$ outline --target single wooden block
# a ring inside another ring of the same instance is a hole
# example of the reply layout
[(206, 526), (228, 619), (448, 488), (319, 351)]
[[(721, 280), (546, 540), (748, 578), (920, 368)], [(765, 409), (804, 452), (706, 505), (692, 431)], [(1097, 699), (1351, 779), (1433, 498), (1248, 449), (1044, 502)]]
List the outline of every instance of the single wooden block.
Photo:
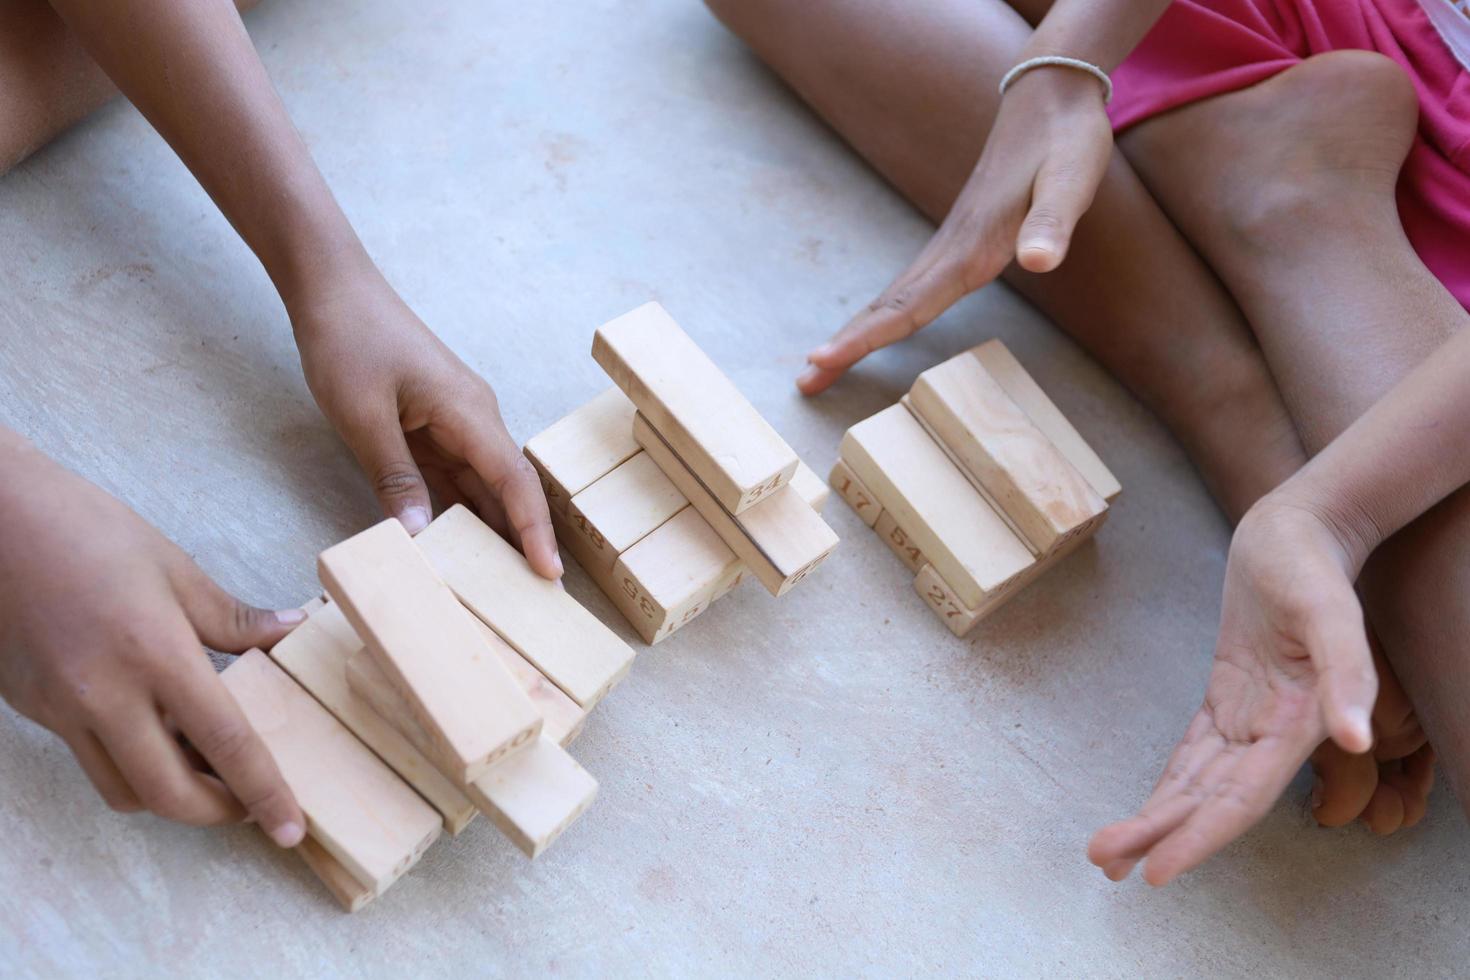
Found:
[(805, 463), (799, 461), (797, 468), (790, 481), (792, 487), (818, 514), (822, 513), (830, 496), (831, 488)]
[(838, 459), (832, 468), (829, 478), (829, 483), (852, 509), (869, 527), (873, 527), (884, 510), (872, 494), (854, 474), (843, 460)]
[(686, 507), (689, 502), (645, 452), (639, 452), (572, 498), (568, 515), (572, 528), (587, 541), (590, 556), (610, 570), (618, 556)]
[(546, 580), (533, 571), (522, 555), (467, 509), (457, 504), (441, 515), (416, 537), (416, 544), (432, 566), (467, 607), (580, 706), (588, 711), (628, 672), (634, 657), (632, 649), (567, 593), (559, 583)]
[(783, 485), (737, 517), (731, 514), (708, 491), (693, 472), (687, 468), (671, 446), (640, 412), (635, 418), (634, 437), (690, 501), (692, 505), (773, 596), (782, 595), (814, 570), (837, 547), (837, 536), (796, 489)]
[(587, 713), (492, 630), (476, 618), (474, 623), (482, 632), (486, 641), (506, 666), (543, 718), (542, 736), (548, 738), (564, 747), (572, 743), (583, 730)]
[(720, 504), (732, 514), (739, 514), (788, 483), (797, 466), (797, 456), (736, 387), (658, 303), (649, 303), (598, 328), (594, 338), (592, 356), (634, 403)]
[(992, 339), (970, 351), (1006, 393), (1085, 478), (1099, 496), (1110, 502), (1120, 494), (1121, 486), (1116, 478), (1062, 412), (1056, 406), (1003, 343)]
[[(597, 784), (557, 743), (543, 735), (524, 750), (503, 758), (482, 775), (461, 787), (478, 808), (530, 857), (536, 857), (587, 808), (596, 792)], [(385, 676), (376, 662), (363, 651), (348, 659), (347, 674), (350, 684), (387, 722), (394, 725), (412, 744), (427, 745), (430, 737), (418, 725), (406, 703)]]
[(564, 550), (579, 564), (598, 587), (614, 604), (647, 644), (653, 645), (666, 634), (660, 632), (663, 626), (662, 610), (658, 610), (658, 617), (654, 619), (652, 613), (645, 615), (638, 603), (636, 590), (629, 592), (621, 588), (613, 570), (602, 566), (601, 558), (592, 549), (588, 541), (572, 527), (568, 518), (552, 510), (551, 519), (555, 533)]
[(350, 688), (345, 670), (349, 658), (364, 646), (336, 603), (327, 603), (271, 649), (270, 657), (442, 815), (446, 830), (457, 835), (478, 813), (472, 802), (428, 759), (393, 727), (384, 722), (375, 710)]
[(525, 447), (525, 454), (537, 470), (552, 508), (566, 514), (569, 500), (639, 451), (631, 436), (633, 404), (617, 387), (606, 390), (590, 401), (561, 419), (530, 440)]
[(909, 395), (911, 407), (974, 478), (1001, 512), (1008, 514), (1037, 554), (1048, 554), (1066, 538), (1083, 532), (1104, 514), (1108, 506), (1083, 475), (1032, 422), (972, 353), (964, 352), (920, 374)]
[(361, 884), (378, 895), (408, 870), (438, 837), (443, 826), (439, 815), (266, 655), (254, 649), (241, 656), (220, 674), (221, 679), (270, 753), (306, 817), (308, 833)]
[(841, 443), (841, 457), (941, 575), (956, 590), (964, 605), (973, 608), (980, 606), (988, 594), (998, 590), (1033, 564), (1034, 556), (935, 443), (903, 405), (897, 403), (850, 428)]
[(541, 717), (499, 658), (493, 654), (471, 618), (397, 520), (389, 519), (320, 554), (319, 576), (353, 628), (415, 711), (419, 724), (433, 737), (435, 751), (429, 754), (442, 771), (459, 781), (471, 781), (500, 758), (532, 741), (540, 733)]
[(927, 562), (921, 550), (898, 524), (889, 511), (883, 511), (873, 529), (894, 554), (913, 572), (917, 573)]
[(629, 599), (635, 613), (628, 613), (636, 628), (651, 630), (650, 643), (656, 643), (680, 629), (734, 587), (743, 569), (740, 560), (693, 507), (688, 507), (618, 558), (612, 573), (614, 587)]
[(311, 837), (307, 835), (295, 849), (303, 861), (348, 913), (356, 912), (377, 897), (377, 893), (354, 878), (341, 863), (334, 858)]

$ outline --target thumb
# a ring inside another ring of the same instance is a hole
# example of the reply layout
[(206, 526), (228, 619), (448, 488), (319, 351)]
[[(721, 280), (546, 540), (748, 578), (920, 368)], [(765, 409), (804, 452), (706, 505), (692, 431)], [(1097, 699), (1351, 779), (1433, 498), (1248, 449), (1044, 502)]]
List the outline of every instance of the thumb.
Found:
[(1372, 747), (1371, 713), (1376, 699), (1378, 683), (1360, 604), (1350, 586), (1343, 585), (1344, 594), (1316, 607), (1307, 625), (1306, 636), (1310, 657), (1320, 679), (1322, 716), (1329, 737), (1348, 753), (1365, 753)]
[(1064, 166), (1048, 166), (1039, 172), (1033, 184), (1031, 205), (1018, 233), (1016, 244), (1016, 262), (1027, 272), (1044, 273), (1056, 269), (1065, 258), (1077, 223), (1090, 206), (1104, 170), (1091, 164), (1068, 163)]
[(370, 420), (367, 424), (342, 433), (362, 469), (368, 476), (375, 494), (385, 515), (398, 519), (410, 534), (416, 534), (427, 526), (433, 516), (427, 485), (410, 451), (403, 431), (396, 417)]
[(201, 643), (213, 649), (230, 653), (241, 653), (252, 648), (269, 649), (306, 618), (305, 612), (298, 608), (282, 610), (268, 610), (245, 603), (218, 585), (188, 558), (174, 576), (175, 592), (186, 617), (194, 628)]

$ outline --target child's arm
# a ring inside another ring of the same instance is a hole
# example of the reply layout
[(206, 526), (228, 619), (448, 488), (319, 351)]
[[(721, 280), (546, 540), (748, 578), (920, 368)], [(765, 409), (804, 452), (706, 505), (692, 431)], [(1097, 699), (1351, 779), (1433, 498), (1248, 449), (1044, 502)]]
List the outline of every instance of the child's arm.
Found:
[(504, 427), (493, 391), (426, 328), (382, 277), (339, 207), (277, 96), (230, 0), (51, 0), (91, 55), (174, 148), (265, 266), (291, 316), (309, 387), (368, 475), (385, 510), (417, 531), (430, 517), (426, 477), (445, 500), (469, 502), (506, 531), (543, 575), (556, 578), (561, 571), (546, 503), (533, 471)]
[[(868, 353), (913, 335), (966, 295), (993, 281), (1013, 260), (1026, 270), (1039, 273), (1053, 270), (1064, 260), (1075, 225), (1090, 206), (1112, 155), (1112, 133), (1099, 80), (1072, 67), (1045, 67), (1022, 74), (1000, 100), (998, 112), (977, 165), (934, 237), (911, 265), (876, 300), (845, 325), (829, 342), (811, 353), (798, 385), (807, 396), (825, 390)], [(1041, 56), (1067, 56), (1111, 70), (1131, 51), (1167, 6), (1167, 0), (1057, 0), (1014, 62)]]
[[(46, 457), (17, 435), (0, 425), (0, 694), (19, 712), (60, 735), (107, 804), (120, 811), (150, 810), (167, 818), (200, 825), (237, 820), (249, 813), (281, 846), (295, 846), (304, 834), (305, 820), (269, 754), (216, 675), (200, 643), (232, 653), (271, 645), (303, 618), (298, 610), (279, 614), (245, 605), (221, 589), (189, 558), (123, 504)], [(193, 769), (175, 737), (181, 733), (212, 767), (213, 775)]]

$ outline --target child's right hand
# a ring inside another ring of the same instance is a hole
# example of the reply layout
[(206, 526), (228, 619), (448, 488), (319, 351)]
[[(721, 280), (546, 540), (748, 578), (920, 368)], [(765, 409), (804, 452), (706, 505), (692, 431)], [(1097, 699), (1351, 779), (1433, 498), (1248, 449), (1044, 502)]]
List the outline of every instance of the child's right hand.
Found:
[[(125, 813), (142, 809), (188, 824), (213, 825), (251, 817), (281, 846), (295, 846), (304, 834), (305, 820), (273, 760), (217, 676), (200, 643), (229, 653), (270, 646), (302, 618), (300, 612), (276, 613), (247, 606), (221, 589), (190, 558), (124, 505), (0, 428), (0, 694), (20, 713), (59, 734), (110, 807)], [(179, 736), (207, 762), (213, 773), (196, 770)]]

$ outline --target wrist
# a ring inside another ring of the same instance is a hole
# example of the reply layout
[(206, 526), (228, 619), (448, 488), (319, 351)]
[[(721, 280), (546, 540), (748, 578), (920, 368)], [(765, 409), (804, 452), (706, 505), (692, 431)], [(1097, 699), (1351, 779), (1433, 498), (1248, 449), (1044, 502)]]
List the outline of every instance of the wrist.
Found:
[(1258, 508), (1294, 511), (1316, 524), (1331, 538), (1340, 552), (1345, 572), (1355, 580), (1372, 552), (1386, 537), (1371, 511), (1351, 496), (1319, 483), (1304, 472), (1290, 479), (1261, 499), (1252, 509)]
[(1026, 70), (1011, 80), (1002, 96), (1003, 100), (1016, 99), (1047, 112), (1067, 111), (1106, 112), (1107, 88), (1101, 79), (1087, 71), (1064, 65), (1037, 65)]

